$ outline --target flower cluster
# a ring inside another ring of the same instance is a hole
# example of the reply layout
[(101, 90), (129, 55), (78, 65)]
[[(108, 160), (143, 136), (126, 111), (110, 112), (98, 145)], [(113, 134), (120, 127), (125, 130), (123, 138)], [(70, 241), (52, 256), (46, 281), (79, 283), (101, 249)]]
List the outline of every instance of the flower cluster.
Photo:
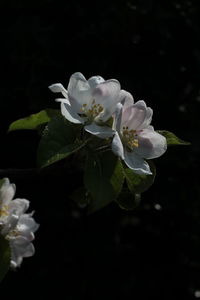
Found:
[[(121, 89), (120, 83), (116, 79), (105, 80), (99, 76), (93, 76), (87, 80), (81, 73), (77, 72), (72, 75), (69, 81), (67, 91), (61, 83), (54, 84), (49, 87), (55, 93), (61, 92), (64, 97), (55, 100), (61, 103), (61, 112), (64, 117), (71, 122), (77, 124), (83, 124), (85, 130), (90, 133), (100, 138), (104, 139), (111, 138), (112, 140), (111, 146), (113, 152), (123, 160), (128, 167), (138, 174), (151, 174), (150, 167), (145, 159), (151, 159), (159, 157), (166, 151), (167, 147), (166, 138), (155, 131), (151, 124), (153, 112), (151, 108), (147, 107), (145, 102), (141, 100), (135, 103), (131, 94), (126, 91)], [(113, 121), (111, 126), (108, 125), (111, 117)]]
[(33, 255), (35, 250), (32, 242), (34, 239), (34, 232), (38, 229), (39, 225), (35, 221), (32, 216), (33, 216), (33, 212), (29, 214), (25, 213), (29, 207), (29, 201), (25, 199), (13, 199), (16, 189), (15, 185), (10, 183), (8, 178), (4, 178), (0, 190), (0, 232), (9, 242), (10, 247), (11, 251), (11, 267), (15, 268), (21, 265), (23, 257), (29, 257)]

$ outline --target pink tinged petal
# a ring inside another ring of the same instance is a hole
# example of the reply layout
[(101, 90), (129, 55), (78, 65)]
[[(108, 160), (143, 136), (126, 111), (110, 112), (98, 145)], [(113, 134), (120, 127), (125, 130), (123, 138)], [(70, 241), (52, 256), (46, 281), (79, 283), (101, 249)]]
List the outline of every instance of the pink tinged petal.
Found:
[(68, 86), (68, 96), (71, 106), (79, 113), (81, 113), (81, 108), (83, 104), (90, 104), (92, 101), (90, 86), (86, 79), (85, 78), (82, 73), (76, 72), (78, 73), (74, 73), (70, 78)]
[(84, 121), (73, 109), (69, 104), (61, 102), (61, 112), (64, 117), (69, 121), (76, 124), (83, 124), (84, 122)]
[(139, 128), (143, 123), (145, 121), (146, 113), (147, 108), (145, 102), (141, 100), (141, 101), (136, 102), (134, 105), (130, 106), (126, 109), (124, 111), (122, 117), (122, 126), (128, 126), (130, 130), (131, 129), (135, 130)]
[(133, 105), (134, 104), (134, 100), (131, 94), (128, 92), (124, 90), (121, 90), (119, 95), (120, 99), (120, 103), (121, 102), (123, 106), (123, 110), (124, 110), (128, 107)]
[(98, 121), (100, 122), (104, 122), (108, 120), (112, 115), (114, 112), (116, 108), (117, 103), (121, 102), (120, 101), (119, 93), (120, 91), (120, 83), (116, 80), (112, 79), (104, 82), (100, 84), (94, 89), (92, 93), (92, 97), (95, 99), (96, 103), (102, 105), (104, 109), (99, 115)]
[(152, 173), (148, 164), (145, 160), (135, 153), (135, 151), (127, 152), (129, 151), (125, 150), (125, 158), (124, 160), (127, 166), (131, 169), (137, 174), (144, 175), (151, 175)]
[(92, 91), (97, 85), (99, 85), (101, 83), (105, 82), (105, 80), (100, 76), (94, 76), (90, 78), (89, 77), (88, 82), (89, 84)]
[(58, 83), (54, 84), (53, 84), (49, 86), (49, 88), (52, 92), (57, 93), (62, 93), (65, 98), (69, 97), (68, 96), (68, 92), (67, 91), (62, 84)]
[(118, 156), (124, 160), (124, 150), (123, 145), (119, 136), (118, 132), (116, 132), (113, 139), (112, 144), (112, 150), (114, 154)]
[(144, 129), (140, 132), (138, 134), (138, 141), (139, 147), (134, 149), (135, 152), (142, 157), (146, 158), (147, 159), (151, 159), (159, 157), (164, 154), (167, 149), (167, 145), (166, 138), (155, 131), (154, 130), (152, 126), (147, 127), (149, 128)]
[(137, 129), (140, 130), (148, 127), (151, 123), (153, 114), (153, 110), (149, 107), (147, 107), (146, 114), (144, 121)]
[(9, 180), (8, 178), (4, 178), (4, 180), (3, 184), (0, 189), (0, 210), (3, 205), (8, 205), (9, 203), (13, 198), (15, 194), (16, 188), (14, 184), (10, 184)]
[(141, 109), (139, 109), (134, 106), (130, 106), (130, 107), (123, 111), (122, 118), (121, 126), (124, 127), (128, 127), (129, 130), (134, 129), (132, 130), (136, 130), (143, 122), (145, 118), (145, 111)]
[(84, 129), (91, 134), (103, 139), (111, 137), (114, 135), (115, 131), (110, 128), (111, 127), (101, 126), (96, 125), (98, 124), (93, 123), (89, 125), (86, 125), (84, 128)]

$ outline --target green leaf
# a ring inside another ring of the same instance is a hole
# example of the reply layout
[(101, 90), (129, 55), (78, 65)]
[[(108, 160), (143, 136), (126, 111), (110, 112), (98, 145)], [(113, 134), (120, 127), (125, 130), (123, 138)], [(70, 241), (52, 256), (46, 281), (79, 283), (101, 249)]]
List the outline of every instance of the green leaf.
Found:
[(54, 163), (67, 157), (73, 153), (76, 152), (86, 145), (87, 141), (81, 142), (76, 140), (76, 130), (73, 125), (61, 116), (52, 119), (46, 126), (42, 136), (38, 147), (37, 156), (37, 163), (40, 168), (45, 167), (50, 165)]
[(135, 194), (133, 195), (129, 190), (124, 188), (122, 192), (120, 194), (116, 201), (120, 207), (121, 208), (125, 210), (133, 210), (137, 208), (139, 206), (141, 198), (141, 194)]
[(91, 196), (85, 188), (84, 186), (77, 188), (70, 196), (71, 199), (76, 203), (79, 208), (84, 208), (88, 206), (91, 201)]
[(123, 168), (120, 161), (113, 153), (109, 151), (110, 152), (104, 152), (99, 154), (98, 156), (93, 154), (89, 155), (86, 164), (85, 172), (84, 177), (84, 183), (86, 188), (92, 196), (92, 200), (89, 205), (88, 212), (92, 213), (104, 207), (116, 199), (120, 192), (122, 188), (124, 180)]
[(60, 114), (59, 110), (49, 109), (45, 109), (47, 110), (43, 110), (38, 113), (30, 115), (30, 116), (17, 120), (10, 124), (8, 131), (9, 132), (17, 130), (37, 130), (41, 126), (47, 123), (51, 120), (52, 117), (57, 116)]
[(167, 141), (167, 145), (169, 146), (174, 145), (190, 145), (191, 143), (184, 141), (177, 137), (176, 135), (171, 132), (164, 130), (158, 130), (157, 132), (159, 133), (165, 137)]
[(148, 161), (152, 174), (153, 175), (141, 175), (134, 173), (135, 172), (128, 168), (125, 168), (124, 171), (125, 177), (126, 179), (127, 185), (132, 194), (140, 194), (148, 190), (153, 183), (156, 175), (156, 170), (155, 166), (152, 161)]
[(10, 267), (11, 253), (11, 252), (10, 248), (9, 243), (4, 237), (0, 236), (0, 281), (2, 281), (2, 280), (8, 271)]

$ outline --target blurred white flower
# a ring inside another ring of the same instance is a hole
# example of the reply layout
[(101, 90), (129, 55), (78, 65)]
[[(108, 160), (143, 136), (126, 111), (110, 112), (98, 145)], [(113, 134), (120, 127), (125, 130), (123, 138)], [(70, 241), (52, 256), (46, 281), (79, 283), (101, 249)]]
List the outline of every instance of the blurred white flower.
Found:
[(194, 292), (194, 296), (197, 298), (200, 298), (200, 291), (198, 290)]
[(32, 217), (33, 213), (29, 214), (24, 214), (20, 215), (18, 219), (16, 225), (14, 221), (13, 223), (13, 228), (10, 228), (10, 230), (6, 237), (9, 241), (11, 249), (11, 267), (15, 267), (14, 268), (18, 267), (22, 263), (23, 257), (29, 257), (34, 255), (35, 251), (32, 241), (34, 240), (34, 233), (38, 228), (39, 226)]
[(18, 198), (13, 200), (13, 198), (15, 194), (16, 189), (15, 184), (10, 183), (8, 178), (3, 178), (3, 183), (0, 189), (0, 225), (6, 224), (12, 215), (14, 215), (18, 216), (28, 209), (29, 205), (29, 201), (25, 199), (20, 199)]
[(108, 121), (115, 111), (117, 103), (119, 103), (122, 99), (122, 92), (120, 87), (120, 83), (116, 79), (111, 79), (106, 81), (100, 76), (93, 76), (87, 80), (81, 73), (78, 72), (73, 74), (70, 78), (67, 90), (59, 83), (49, 86), (50, 90), (56, 93), (61, 92), (65, 98), (57, 99), (55, 100), (61, 103), (61, 112), (66, 119), (73, 123), (79, 124), (83, 124), (86, 131), (97, 136), (101, 138), (105, 138), (113, 136), (114, 132), (112, 129), (104, 125), (106, 121)]
[(118, 104), (117, 109), (115, 115), (113, 128), (115, 131), (115, 133), (112, 144), (112, 149), (114, 153), (124, 160), (124, 161), (128, 167), (138, 174), (152, 174), (150, 168), (148, 164), (144, 159), (152, 159), (160, 156), (167, 150), (167, 145), (165, 137), (156, 132), (150, 124), (152, 119), (153, 112), (151, 108), (147, 107), (145, 101), (139, 101), (133, 104), (133, 97), (128, 92), (124, 100), (124, 104)]
[(5, 178), (0, 188), (0, 232), (9, 242), (11, 250), (11, 267), (19, 267), (24, 257), (28, 257), (34, 255), (34, 247), (32, 243), (34, 239), (34, 233), (38, 228), (39, 226), (32, 217), (33, 213), (29, 214), (25, 213), (29, 206), (29, 201), (25, 199), (13, 199), (16, 189), (14, 184), (10, 184), (9, 179)]

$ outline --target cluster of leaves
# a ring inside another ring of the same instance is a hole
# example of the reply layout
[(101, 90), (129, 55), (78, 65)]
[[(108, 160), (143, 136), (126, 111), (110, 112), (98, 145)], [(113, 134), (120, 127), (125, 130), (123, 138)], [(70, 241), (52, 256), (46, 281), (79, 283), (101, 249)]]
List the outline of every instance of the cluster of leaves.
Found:
[[(40, 112), (14, 122), (9, 126), (9, 131), (26, 129), (31, 130), (37, 130), (41, 136), (37, 153), (37, 164), (39, 168), (44, 168), (51, 165), (72, 155), (78, 155), (79, 166), (84, 173), (82, 186), (77, 186), (77, 188), (71, 197), (80, 207), (86, 207), (88, 213), (94, 212), (104, 207), (113, 201), (117, 202), (121, 208), (129, 210), (135, 208), (139, 202), (141, 193), (145, 192), (153, 183), (156, 175), (156, 168), (152, 161), (148, 161), (153, 175), (138, 175), (124, 165), (122, 161), (111, 152), (109, 140), (102, 140), (90, 135), (84, 131), (81, 125), (75, 125), (69, 122), (62, 116), (58, 110), (47, 109)], [(165, 131), (158, 132), (166, 137), (168, 145), (187, 145), (188, 143), (181, 140), (172, 133)]]

